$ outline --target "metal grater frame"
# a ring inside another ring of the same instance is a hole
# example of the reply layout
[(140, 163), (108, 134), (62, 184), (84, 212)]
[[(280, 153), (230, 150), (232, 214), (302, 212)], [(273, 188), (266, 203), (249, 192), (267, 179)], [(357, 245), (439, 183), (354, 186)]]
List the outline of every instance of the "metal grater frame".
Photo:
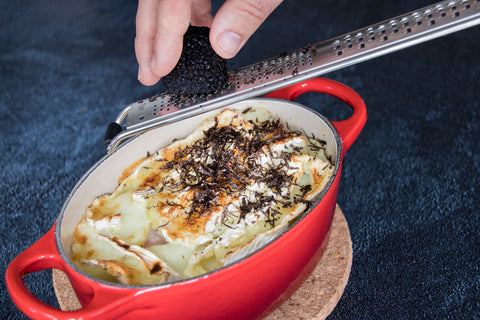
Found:
[(117, 117), (114, 124), (117, 128), (113, 134), (107, 133), (105, 140), (107, 152), (111, 153), (126, 139), (157, 127), (209, 111), (246, 99), (266, 94), (283, 87), (349, 66), (417, 44), (480, 24), (480, 0), (451, 0), (440, 2), (331, 39), (290, 52), (283, 53), (278, 56), (258, 63), (231, 71), (226, 87), (210, 94), (192, 95), (180, 95), (162, 94), (132, 103), (124, 108)]

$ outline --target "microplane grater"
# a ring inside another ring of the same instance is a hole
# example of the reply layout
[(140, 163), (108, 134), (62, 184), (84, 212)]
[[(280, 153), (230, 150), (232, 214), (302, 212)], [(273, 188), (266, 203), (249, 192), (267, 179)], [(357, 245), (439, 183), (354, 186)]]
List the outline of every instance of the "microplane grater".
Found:
[(231, 71), (226, 86), (222, 89), (210, 94), (190, 95), (182, 95), (162, 94), (132, 103), (124, 108), (117, 117), (115, 122), (110, 124), (105, 137), (107, 152), (112, 153), (123, 140), (154, 128), (212, 110), (249, 98), (266, 94), (277, 89), (346, 67), (417, 44), (480, 24), (480, 0), (451, 0), (440, 2), (331, 39), (290, 52), (281, 54), (277, 57)]

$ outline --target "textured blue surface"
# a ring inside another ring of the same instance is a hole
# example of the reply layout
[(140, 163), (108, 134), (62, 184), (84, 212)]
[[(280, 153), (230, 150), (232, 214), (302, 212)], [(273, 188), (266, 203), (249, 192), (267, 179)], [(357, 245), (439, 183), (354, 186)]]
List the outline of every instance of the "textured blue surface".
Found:
[[(344, 294), (329, 319), (480, 319), (480, 182), (480, 63), (480, 27), (455, 34), (326, 75), (351, 87), (363, 97), (367, 105), (369, 118), (363, 131), (346, 156), (338, 201), (348, 221), (353, 244), (353, 264), (350, 278)], [(3, 272), (11, 260), (49, 230), (74, 184), (104, 153), (102, 139), (106, 126), (127, 103), (162, 92), (162, 86), (144, 87), (136, 80), (137, 68), (134, 51), (136, 0), (24, 1), (2, 1), (0, 13), (0, 180), (1, 247), (0, 267)], [(431, 4), (427, 1), (333, 1), (290, 1), (283, 3), (252, 38), (238, 56), (228, 63), (231, 70), (292, 50)], [(297, 99), (334, 119), (345, 117), (348, 108), (319, 94), (307, 94)], [(32, 292), (49, 304), (57, 305), (51, 282), (51, 271), (47, 271), (26, 276), (25, 281)], [(0, 313), (6, 319), (25, 319), (9, 298), (2, 276)]]

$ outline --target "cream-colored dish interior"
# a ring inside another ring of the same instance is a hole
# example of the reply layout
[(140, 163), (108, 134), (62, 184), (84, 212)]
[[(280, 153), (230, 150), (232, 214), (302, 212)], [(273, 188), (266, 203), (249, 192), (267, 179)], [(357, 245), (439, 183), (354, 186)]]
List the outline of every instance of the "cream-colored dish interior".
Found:
[[(126, 167), (148, 154), (151, 154), (172, 142), (173, 139), (185, 137), (191, 132), (207, 117), (220, 112), (220, 109), (195, 117), (152, 130), (132, 140), (120, 148), (116, 152), (100, 161), (97, 166), (82, 179), (65, 205), (61, 219), (61, 226), (60, 231), (62, 246), (67, 256), (71, 257), (71, 249), (73, 231), (88, 205), (99, 195), (111, 193), (117, 186), (117, 180)], [(259, 107), (269, 110), (276, 117), (287, 123), (291, 129), (303, 131), (308, 136), (314, 135), (316, 138), (327, 141), (326, 152), (334, 162), (337, 158), (337, 141), (329, 125), (321, 118), (309, 110), (296, 104), (281, 100), (259, 99), (243, 101), (227, 108), (240, 111), (253, 107)], [(255, 250), (271, 239), (266, 238), (253, 247)], [(249, 252), (240, 253), (239, 256), (251, 253)], [(238, 257), (232, 257), (233, 262)]]

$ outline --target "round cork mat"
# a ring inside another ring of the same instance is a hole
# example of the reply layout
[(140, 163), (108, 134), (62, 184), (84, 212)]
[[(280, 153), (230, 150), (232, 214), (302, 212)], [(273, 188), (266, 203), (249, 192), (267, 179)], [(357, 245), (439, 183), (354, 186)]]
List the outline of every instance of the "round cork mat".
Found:
[[(268, 315), (264, 320), (294, 320), (305, 319), (320, 320), (325, 319), (332, 312), (339, 300), (343, 292), (348, 280), (352, 263), (352, 246), (348, 224), (339, 206), (337, 204), (331, 228), (330, 240), (320, 261), (312, 273), (302, 286), (286, 301), (277, 309)], [(54, 289), (61, 309), (65, 311), (78, 310), (81, 306), (75, 294), (67, 276), (61, 271), (57, 269), (53, 269), (52, 273)]]

